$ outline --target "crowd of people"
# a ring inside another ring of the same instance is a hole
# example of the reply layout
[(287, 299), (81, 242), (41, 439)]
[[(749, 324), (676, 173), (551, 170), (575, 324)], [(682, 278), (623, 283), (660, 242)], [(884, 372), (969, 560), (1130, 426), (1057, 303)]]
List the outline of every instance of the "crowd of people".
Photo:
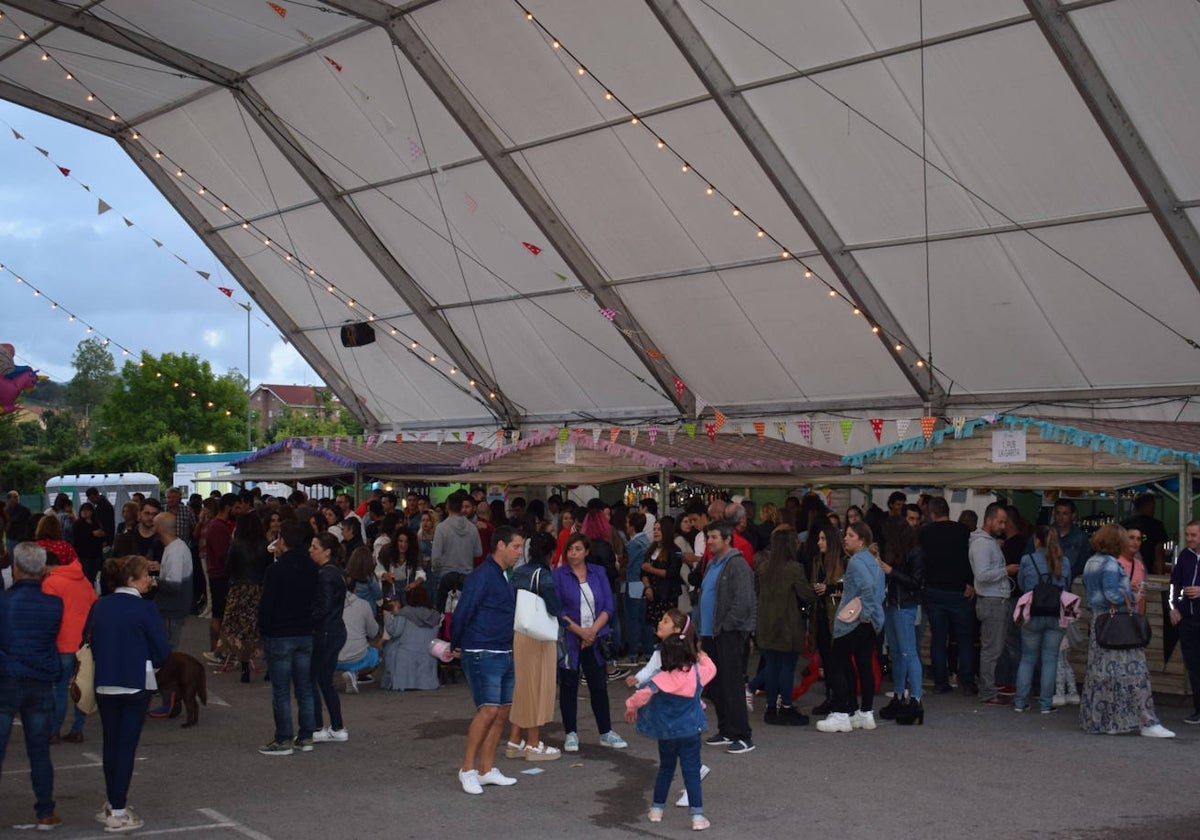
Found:
[[(560, 499), (488, 503), (481, 492), (456, 491), (436, 506), (425, 496), (377, 491), (358, 505), (348, 493), (313, 501), (300, 491), (283, 500), (247, 492), (188, 500), (174, 487), (162, 502), (136, 496), (117, 513), (95, 489), (76, 515), (62, 498), (44, 513), (31, 513), (10, 493), (3, 521), (14, 584), (0, 602), (0, 760), (14, 716), (25, 726), (40, 827), (56, 825), (48, 748), (59, 741), (82, 742), (86, 717), (68, 703), (67, 691), (81, 646), (87, 642), (95, 659), (107, 799), (97, 818), (114, 832), (142, 826), (126, 799), (143, 717), (170, 714), (179, 698), (165, 696), (162, 709), (150, 710), (155, 670), (179, 644), (185, 619), (198, 612), (209, 619), (208, 660), (250, 677), (257, 657), (264, 657), (271, 687), (274, 734), (258, 752), (276, 757), (350, 739), (335, 679), (340, 672), (350, 693), (379, 670), (381, 689), (437, 689), (440, 665), (429, 647), (440, 634), (465, 675), (475, 707), (458, 778), (465, 793), (517, 783), (493, 763), (502, 740), (505, 758), (544, 763), (580, 749), (579, 688), (586, 681), (598, 746), (621, 751), (628, 744), (613, 725), (608, 684), (623, 680), (632, 690), (623, 718), (658, 741), (661, 762), (648, 819), (660, 822), (677, 763), (693, 828), (704, 829), (702, 745), (740, 756), (755, 750), (751, 720), (756, 694), (765, 697), (764, 725), (805, 726), (816, 715), (818, 732), (873, 731), (883, 673), (890, 675), (891, 695), (877, 716), (904, 726), (925, 723), (927, 672), (935, 695), (957, 690), (986, 706), (1049, 714), (1075, 703), (1084, 732), (1172, 738), (1156, 714), (1143, 649), (1106, 646), (1094, 621), (1083, 628), (1072, 582), (1080, 578), (1092, 617), (1144, 612), (1146, 567), (1159, 568), (1161, 545), (1146, 549), (1147, 509), (1139, 498), (1139, 518), (1104, 526), (1089, 538), (1074, 522), (1074, 504), (1060, 498), (1045, 526), (1029, 527), (1015, 508), (996, 503), (952, 521), (945, 498), (892, 493), (886, 509), (832, 511), (814, 494), (756, 508), (749, 500), (694, 499), (676, 516), (660, 515), (653, 498), (632, 507)], [(1200, 527), (1190, 522), (1172, 574), (1168, 605), (1196, 697), (1200, 677)], [(518, 603), (536, 603), (558, 632), (536, 637), (516, 630)], [(546, 743), (542, 731), (556, 714), (566, 732), (562, 745)], [(1071, 669), (1071, 646), (1088, 647), (1082, 681)], [(819, 680), (825, 691), (806, 713), (796, 701)], [(923, 634), (929, 634), (928, 672), (919, 655)], [(701, 694), (716, 714), (709, 732)], [(759, 653), (757, 671), (749, 669), (752, 644)], [(1185, 722), (1200, 724), (1199, 704)]]

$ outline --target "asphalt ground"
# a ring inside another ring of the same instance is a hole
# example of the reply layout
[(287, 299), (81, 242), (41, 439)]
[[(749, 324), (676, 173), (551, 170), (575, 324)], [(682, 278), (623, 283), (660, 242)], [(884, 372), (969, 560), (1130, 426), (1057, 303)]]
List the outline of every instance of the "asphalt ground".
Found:
[[(645, 817), (657, 768), (657, 745), (620, 721), (615, 727), (631, 744), (624, 752), (601, 748), (585, 695), (580, 699), (581, 751), (557, 761), (534, 764), (497, 757), (497, 766), (520, 781), (508, 788), (487, 787), (482, 797), (463, 794), (456, 777), (473, 707), (464, 681), (436, 691), (393, 693), (365, 684), (358, 695), (341, 695), (350, 741), (284, 757), (261, 756), (256, 749), (273, 735), (269, 686), (258, 673), (250, 684), (240, 684), (238, 672), (220, 673), (208, 668), (209, 701), (195, 729), (181, 729), (182, 720), (146, 720), (129, 802), (147, 822), (136, 835), (275, 840), (294, 838), (564, 837), (588, 834), (676, 837), (691, 828), (686, 809), (669, 806), (663, 824), (651, 825)], [(1173, 740), (1083, 735), (1073, 706), (1049, 716), (988, 706), (956, 694), (927, 697), (925, 726), (902, 727), (881, 720), (876, 731), (838, 734), (763, 725), (761, 697), (753, 719), (756, 751), (737, 756), (704, 746), (704, 760), (713, 770), (704, 784), (705, 812), (712, 822), (711, 836), (878, 838), (1049, 838), (1055, 840), (1152, 840), (1200, 837), (1200, 727), (1181, 722), (1191, 708), (1159, 703), (1163, 724), (1179, 733)], [(73, 840), (107, 836), (92, 816), (104, 800), (99, 720), (88, 719), (85, 743), (54, 745), (57, 811), (65, 822), (53, 835)], [(0, 836), (19, 836), (34, 817), (21, 731), (15, 727), (0, 783)], [(182, 648), (198, 655), (206, 640), (206, 621), (190, 620)], [(616, 721), (628, 692), (623, 683), (608, 685)], [(561, 746), (563, 731), (557, 722), (544, 728), (546, 741)], [(671, 799), (683, 788), (677, 775)]]

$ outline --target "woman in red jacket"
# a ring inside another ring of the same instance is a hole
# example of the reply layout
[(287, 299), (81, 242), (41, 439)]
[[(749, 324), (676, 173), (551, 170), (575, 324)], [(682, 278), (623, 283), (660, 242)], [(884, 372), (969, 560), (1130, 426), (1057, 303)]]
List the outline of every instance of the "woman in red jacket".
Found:
[[(61, 666), (61, 673), (54, 692), (54, 724), (50, 738), (52, 745), (60, 740), (60, 732), (68, 707), (68, 690), (76, 665), (76, 654), (79, 648), (84, 626), (96, 596), (94, 584), (87, 579), (80, 562), (65, 562), (56, 555), (54, 564), (48, 561), (52, 552), (48, 552), (47, 573), (42, 582), (42, 592), (59, 597), (64, 602), (63, 616), (57, 640)], [(71, 728), (67, 734), (61, 736), (62, 741), (81, 743), (86, 716), (76, 707)]]

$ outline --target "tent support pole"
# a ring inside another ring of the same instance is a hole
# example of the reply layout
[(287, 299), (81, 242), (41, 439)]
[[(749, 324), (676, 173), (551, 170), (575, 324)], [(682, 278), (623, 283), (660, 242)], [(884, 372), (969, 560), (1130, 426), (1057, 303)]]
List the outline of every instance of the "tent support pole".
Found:
[(670, 474), (668, 469), (662, 468), (659, 472), (659, 484), (658, 503), (659, 517), (666, 515), (668, 511)]
[[(1176, 540), (1176, 553), (1183, 543), (1186, 526), (1192, 517), (1193, 498), (1191, 485), (1192, 475), (1191, 463), (1185, 462), (1181, 470), (1178, 501), (1178, 532)], [(1174, 558), (1170, 558), (1173, 565)]]

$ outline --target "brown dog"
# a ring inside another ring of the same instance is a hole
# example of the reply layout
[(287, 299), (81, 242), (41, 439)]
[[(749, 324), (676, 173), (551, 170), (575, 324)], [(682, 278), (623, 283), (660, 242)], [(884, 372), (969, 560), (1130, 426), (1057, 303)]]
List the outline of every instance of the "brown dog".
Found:
[(207, 706), (206, 679), (206, 671), (201, 662), (188, 654), (173, 652), (168, 657), (165, 663), (157, 672), (156, 677), (159, 688), (164, 698), (168, 698), (172, 705), (169, 716), (173, 718), (179, 715), (184, 704), (187, 708), (187, 718), (182, 728), (192, 727), (198, 722), (199, 706), (197, 698)]

